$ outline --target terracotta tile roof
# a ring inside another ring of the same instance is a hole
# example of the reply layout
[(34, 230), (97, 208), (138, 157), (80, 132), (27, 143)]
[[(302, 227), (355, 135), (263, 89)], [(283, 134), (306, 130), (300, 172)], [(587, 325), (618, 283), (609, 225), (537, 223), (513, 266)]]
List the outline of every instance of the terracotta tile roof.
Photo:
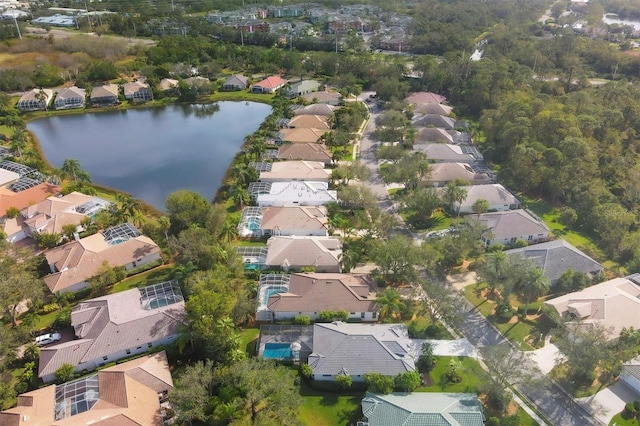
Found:
[(273, 163), (270, 171), (264, 171), (259, 174), (259, 180), (265, 182), (273, 181), (296, 180), (321, 181), (327, 181), (331, 174), (331, 170), (325, 168), (325, 164), (321, 162), (301, 161), (286, 161)]
[(294, 143), (314, 143), (318, 142), (321, 137), (328, 131), (326, 130), (311, 128), (298, 128), (286, 129), (280, 129), (279, 135), (280, 139), (285, 142)]
[(331, 237), (311, 237), (289, 236), (282, 236), (280, 237), (272, 237), (267, 241), (268, 251), (265, 264), (269, 266), (288, 268), (286, 267), (298, 268), (307, 266), (310, 267), (315, 266), (318, 271), (329, 272), (340, 272), (339, 260), (342, 252), (342, 247), (340, 239)]
[(331, 126), (330, 127), (328, 119), (326, 116), (312, 115), (299, 115), (294, 117), (289, 121), (288, 127), (293, 128), (308, 128), (324, 130), (330, 130)]
[(344, 310), (348, 312), (374, 312), (380, 310), (375, 303), (377, 286), (375, 282), (370, 275), (325, 273), (314, 273), (310, 274), (291, 274), (288, 292), (274, 295), (269, 298), (267, 306), (272, 312), (315, 312), (331, 310)]
[(41, 201), (52, 195), (60, 194), (61, 188), (59, 186), (46, 183), (41, 183), (41, 184), (23, 191), (16, 193), (7, 190), (0, 192), (0, 215), (4, 216), (7, 210), (12, 207), (21, 210), (31, 205)]
[(254, 86), (263, 87), (269, 89), (274, 89), (279, 87), (287, 83), (287, 81), (278, 76), (270, 76), (255, 84)]
[[(146, 356), (102, 370), (97, 373), (99, 399), (90, 410), (55, 421), (54, 417), (56, 401), (55, 397), (56, 385), (49, 386), (18, 396), (18, 406), (0, 413), (0, 426), (26, 426), (30, 425), (47, 426), (69, 426), (89, 424), (104, 426), (162, 426), (161, 411), (158, 394), (170, 390), (173, 386), (165, 352)], [(144, 381), (136, 379), (141, 370), (146, 374)]]
[(317, 161), (321, 161), (325, 163), (331, 163), (331, 155), (324, 144), (312, 143), (301, 143), (297, 144), (285, 144), (280, 147), (278, 151), (278, 159), (294, 160)]
[(263, 207), (262, 212), (261, 229), (266, 230), (273, 230), (277, 229), (288, 230), (315, 231), (327, 228), (328, 219), (326, 206), (303, 206), (301, 207)]
[(413, 92), (405, 100), (407, 103), (414, 104), (441, 103), (446, 101), (446, 97), (430, 92)]

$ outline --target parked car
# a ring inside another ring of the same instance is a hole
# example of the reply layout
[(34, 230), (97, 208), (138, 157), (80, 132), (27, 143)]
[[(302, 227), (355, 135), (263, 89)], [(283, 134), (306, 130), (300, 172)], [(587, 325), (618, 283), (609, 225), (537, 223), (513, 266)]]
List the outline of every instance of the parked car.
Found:
[(41, 335), (37, 337), (36, 336), (35, 342), (36, 346), (42, 346), (59, 341), (61, 338), (61, 334), (59, 333), (50, 333), (48, 334)]

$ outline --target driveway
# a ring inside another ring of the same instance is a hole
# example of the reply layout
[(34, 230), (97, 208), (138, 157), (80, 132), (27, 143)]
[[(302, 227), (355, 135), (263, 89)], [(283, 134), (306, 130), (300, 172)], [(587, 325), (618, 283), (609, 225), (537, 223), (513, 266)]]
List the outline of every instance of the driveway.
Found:
[(550, 342), (551, 336), (548, 336), (543, 347), (534, 351), (526, 352), (532, 361), (536, 363), (541, 372), (546, 375), (551, 371), (556, 364), (556, 360), (557, 360), (560, 353), (559, 349), (554, 344)]
[(619, 381), (613, 385), (600, 391), (593, 396), (576, 399), (580, 404), (587, 409), (599, 420), (605, 424), (609, 424), (613, 416), (623, 410), (626, 403), (631, 402), (640, 398), (636, 393), (623, 382)]

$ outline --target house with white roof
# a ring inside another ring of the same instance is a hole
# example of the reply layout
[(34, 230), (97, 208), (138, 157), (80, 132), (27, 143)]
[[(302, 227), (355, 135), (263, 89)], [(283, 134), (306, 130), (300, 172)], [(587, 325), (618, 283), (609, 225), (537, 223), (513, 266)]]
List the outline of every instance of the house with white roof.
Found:
[(426, 156), (428, 161), (442, 163), (474, 163), (478, 161), (483, 161), (483, 156), (475, 147), (468, 145), (461, 145), (438, 143), (431, 143), (427, 144), (413, 144), (413, 152), (423, 152)]
[(19, 109), (23, 111), (27, 111), (46, 110), (52, 99), (54, 94), (53, 90), (49, 89), (39, 89), (35, 88), (31, 90), (24, 93), (19, 100), (16, 106)]
[(259, 175), (259, 181), (264, 182), (275, 182), (304, 181), (328, 182), (331, 175), (331, 169), (325, 169), (325, 164), (321, 162), (303, 161), (285, 161), (279, 162), (271, 163), (270, 170), (261, 171)]
[(72, 309), (71, 322), (75, 335), (73, 340), (45, 346), (41, 349), (38, 375), (45, 383), (55, 380), (55, 371), (64, 364), (72, 364), (75, 371), (92, 370), (108, 363), (130, 356), (146, 352), (154, 347), (173, 343), (177, 336), (179, 327), (183, 324), (186, 318), (184, 299), (177, 281), (168, 281), (92, 299), (81, 302)]
[(629, 276), (625, 278), (617, 278), (571, 293), (546, 301), (545, 305), (552, 308), (563, 318), (569, 321), (569, 326), (590, 328), (595, 324), (603, 326), (606, 330), (607, 339), (611, 340), (618, 337), (623, 328), (631, 328), (640, 329), (640, 287), (636, 281), (632, 281)]
[(257, 182), (249, 185), (249, 193), (256, 201), (258, 206), (262, 207), (271, 206), (291, 207), (300, 206), (319, 206), (326, 205), (332, 202), (338, 202), (337, 191), (328, 189), (328, 182), (302, 181), (291, 181), (287, 182)]
[(364, 382), (364, 375), (368, 373), (376, 373), (394, 377), (398, 374), (416, 370), (414, 358), (417, 354), (416, 343), (409, 338), (406, 324), (377, 324), (345, 323), (337, 321), (330, 323), (315, 323), (313, 331), (313, 350), (308, 359), (308, 363), (312, 370), (312, 379), (318, 381), (335, 381), (338, 375), (349, 375), (353, 382)]
[(135, 102), (142, 102), (146, 101), (153, 100), (153, 95), (151, 90), (148, 84), (140, 81), (134, 81), (136, 82), (125, 83), (123, 86), (123, 92), (125, 99)]
[(469, 214), (474, 213), (473, 206), (479, 199), (483, 199), (487, 201), (489, 206), (488, 209), (489, 212), (498, 211), (506, 211), (520, 208), (521, 204), (519, 199), (512, 194), (500, 184), (489, 184), (485, 185), (462, 186), (467, 192), (467, 197), (460, 203), (454, 203), (454, 210), (462, 214)]
[(65, 88), (58, 91), (54, 103), (55, 110), (82, 108), (85, 106), (86, 95), (86, 91), (87, 90), (73, 86), (71, 87)]
[(525, 241), (530, 245), (545, 241), (549, 238), (550, 232), (549, 228), (538, 218), (533, 216), (523, 209), (518, 209), (509, 211), (486, 213), (478, 215), (467, 215), (465, 219), (469, 222), (478, 224), (485, 229), (482, 239), (488, 246), (495, 244), (502, 244), (506, 246), (513, 244), (519, 240)]

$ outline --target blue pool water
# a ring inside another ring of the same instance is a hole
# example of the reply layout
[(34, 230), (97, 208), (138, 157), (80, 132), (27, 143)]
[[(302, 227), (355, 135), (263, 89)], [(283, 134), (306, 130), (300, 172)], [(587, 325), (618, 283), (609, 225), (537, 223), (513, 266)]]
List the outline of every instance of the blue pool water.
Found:
[(283, 293), (287, 291), (286, 289), (267, 289), (264, 293), (264, 295), (262, 303), (263, 305), (267, 305), (268, 299), (272, 296), (276, 294)]
[(265, 343), (265, 349), (264, 347), (263, 357), (266, 359), (290, 359), (292, 356), (292, 352), (290, 347), (290, 343)]

